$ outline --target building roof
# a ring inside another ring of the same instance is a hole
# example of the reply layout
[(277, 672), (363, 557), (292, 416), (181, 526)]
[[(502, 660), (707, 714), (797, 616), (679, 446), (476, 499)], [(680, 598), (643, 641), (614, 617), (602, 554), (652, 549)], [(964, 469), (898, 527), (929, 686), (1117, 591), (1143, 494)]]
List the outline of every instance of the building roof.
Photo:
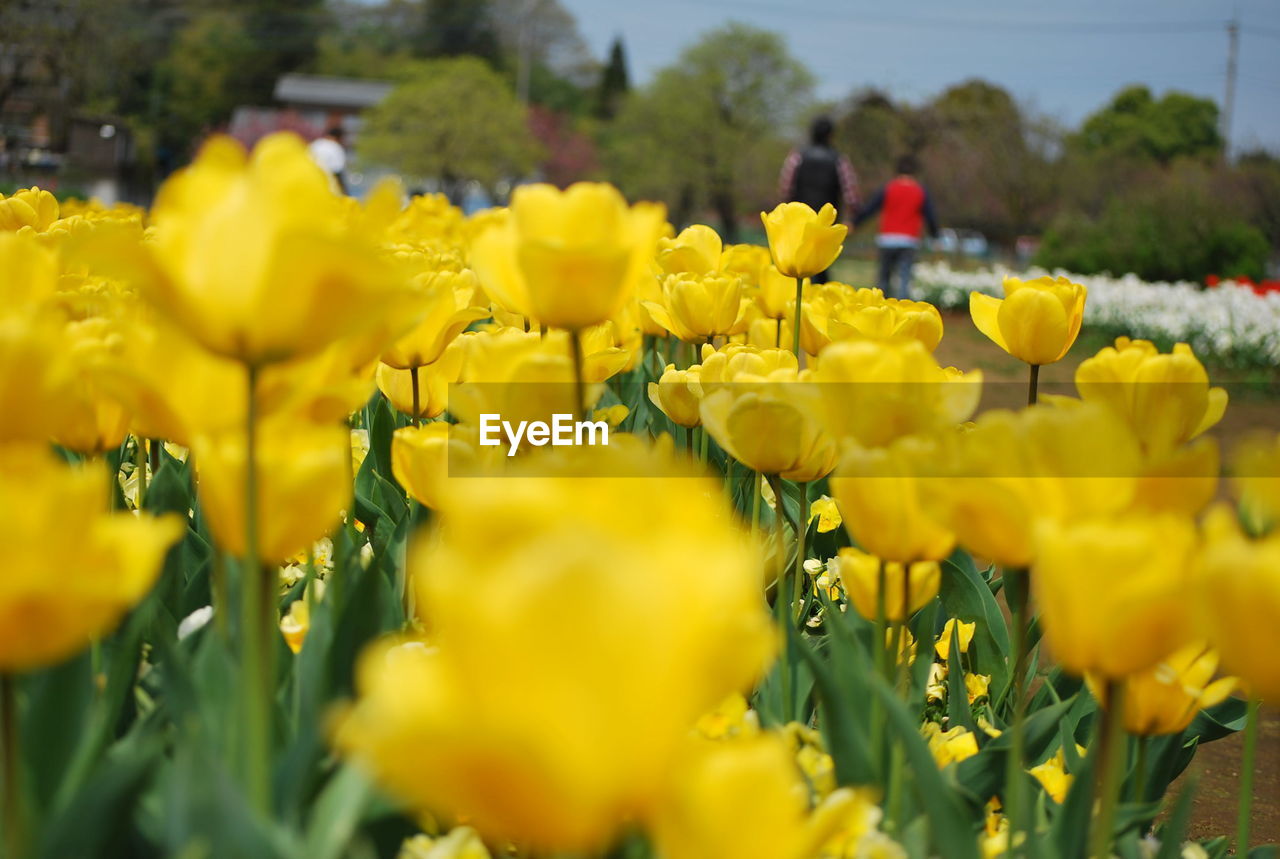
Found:
[(366, 108), (377, 104), (394, 88), (390, 82), (298, 74), (285, 74), (278, 79), (274, 91), (275, 100), (286, 104), (323, 106), (327, 107)]

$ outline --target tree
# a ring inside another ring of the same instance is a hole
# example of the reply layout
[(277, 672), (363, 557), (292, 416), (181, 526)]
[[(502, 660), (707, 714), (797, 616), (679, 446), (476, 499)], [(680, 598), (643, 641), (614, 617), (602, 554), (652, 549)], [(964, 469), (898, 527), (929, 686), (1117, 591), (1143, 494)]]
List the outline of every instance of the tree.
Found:
[(1210, 100), (1171, 90), (1157, 101), (1146, 86), (1131, 86), (1119, 92), (1108, 105), (1086, 119), (1073, 143), (1084, 152), (1115, 157), (1153, 160), (1166, 165), (1178, 157), (1218, 157), (1222, 148), (1217, 104)]
[(658, 73), (651, 85), (627, 98), (607, 139), (612, 174), (628, 194), (664, 200), (681, 223), (699, 209), (709, 207), (718, 215), (725, 239), (736, 241), (739, 217), (772, 204), (777, 173), (788, 143), (779, 135), (794, 127), (811, 102), (813, 78), (803, 65), (789, 55), (780, 36), (739, 23), (732, 23), (708, 33), (681, 54), (676, 63)]
[(599, 119), (610, 120), (616, 116), (622, 100), (630, 90), (630, 84), (624, 45), (620, 35), (612, 41), (608, 59), (602, 71), (596, 97), (595, 114)]
[(492, 10), (487, 0), (426, 0), (423, 21), (418, 37), (415, 52), (418, 57), (428, 58), (476, 56), (495, 68), (503, 67), (503, 57)]
[(463, 181), (474, 180), (492, 190), (501, 181), (525, 175), (534, 165), (538, 150), (527, 127), (526, 112), (498, 73), (478, 58), (464, 57), (427, 62), (418, 76), (396, 87), (381, 104), (370, 111), (361, 138), (361, 159), (384, 164), (415, 178), (438, 178), (452, 197), (457, 197)]
[(1010, 244), (1018, 235), (1041, 230), (1053, 214), (1058, 188), (1055, 162), (1060, 146), (1056, 126), (1023, 110), (1006, 90), (988, 82), (974, 79), (949, 88), (926, 105), (917, 116), (917, 140), (923, 142), (922, 159), (942, 219), (954, 225), (980, 229), (997, 242)]

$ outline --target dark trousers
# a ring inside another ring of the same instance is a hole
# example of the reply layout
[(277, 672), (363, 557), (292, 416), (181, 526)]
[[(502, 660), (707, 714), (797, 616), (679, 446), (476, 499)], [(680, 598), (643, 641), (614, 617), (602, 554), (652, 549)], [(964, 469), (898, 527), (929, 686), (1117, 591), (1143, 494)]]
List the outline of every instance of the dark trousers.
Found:
[(903, 299), (910, 298), (911, 271), (917, 248), (908, 247), (879, 247), (879, 266), (878, 285), (886, 297)]

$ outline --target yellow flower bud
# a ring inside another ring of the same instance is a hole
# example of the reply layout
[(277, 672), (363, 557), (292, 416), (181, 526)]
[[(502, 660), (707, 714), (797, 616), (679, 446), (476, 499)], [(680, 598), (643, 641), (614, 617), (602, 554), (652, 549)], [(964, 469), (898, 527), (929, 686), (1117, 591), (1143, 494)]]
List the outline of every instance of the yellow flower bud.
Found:
[(1033, 365), (1052, 364), (1064, 357), (1074, 343), (1081, 327), (1087, 291), (1085, 286), (1072, 282), (1064, 277), (1053, 278), (1046, 276), (1026, 281), (1011, 277), (1003, 279), (1005, 298), (1001, 300), (978, 292), (970, 294), (970, 312), (976, 327), (985, 335), (1012, 356)]
[(887, 561), (853, 548), (841, 548), (838, 557), (838, 575), (851, 602), (860, 615), (870, 620), (877, 620), (883, 585), (884, 618), (893, 622), (903, 622), (936, 596), (941, 582), (940, 568), (936, 561), (922, 561), (906, 565), (900, 562)]
[[(1122, 682), (1124, 689), (1124, 729), (1135, 736), (1151, 736), (1179, 733), (1185, 730), (1199, 711), (1223, 701), (1236, 686), (1235, 678), (1213, 679), (1218, 663), (1218, 656), (1200, 641), (1175, 651), (1150, 668), (1127, 676)], [(1107, 684), (1089, 676), (1089, 689), (1105, 709), (1108, 705)]]
[(177, 515), (158, 518), (107, 512), (107, 474), (98, 467), (75, 467), (60, 463), (43, 447), (14, 444), (0, 446), (0, 533), (0, 560), (5, 571), (0, 584), (0, 671), (11, 672), (40, 668), (64, 660), (110, 632), (128, 610), (146, 595), (159, 574), (166, 551), (184, 534), (185, 524)]
[(831, 204), (825, 204), (817, 213), (805, 203), (789, 202), (780, 204), (770, 212), (761, 214), (775, 266), (782, 274), (792, 278), (810, 277), (827, 269), (840, 255), (848, 229), (846, 225), (835, 224), (836, 210)]
[(1124, 515), (1065, 524), (1044, 522), (1039, 530), (1032, 574), (1047, 645), (1064, 669), (1079, 676), (1092, 671), (1104, 679), (1119, 679), (1150, 667), (1191, 638), (1191, 620), (1186, 595), (1190, 580), (1189, 562), (1197, 539), (1191, 523), (1183, 517), (1167, 514), (1159, 516)]

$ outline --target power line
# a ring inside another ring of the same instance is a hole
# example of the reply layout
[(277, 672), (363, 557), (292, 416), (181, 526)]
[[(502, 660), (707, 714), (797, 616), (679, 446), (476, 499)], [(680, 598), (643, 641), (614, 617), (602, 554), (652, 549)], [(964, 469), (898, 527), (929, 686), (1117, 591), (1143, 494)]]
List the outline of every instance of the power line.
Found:
[(821, 18), (845, 20), (867, 25), (893, 28), (997, 31), (1027, 33), (1044, 32), (1052, 35), (1064, 33), (1107, 35), (1135, 35), (1203, 32), (1220, 28), (1224, 22), (1220, 19), (1206, 19), (1175, 21), (1104, 21), (1090, 20), (1020, 21), (1004, 19), (949, 18), (871, 14), (849, 9), (784, 6), (746, 0), (657, 0), (671, 4), (758, 12), (790, 18)]

